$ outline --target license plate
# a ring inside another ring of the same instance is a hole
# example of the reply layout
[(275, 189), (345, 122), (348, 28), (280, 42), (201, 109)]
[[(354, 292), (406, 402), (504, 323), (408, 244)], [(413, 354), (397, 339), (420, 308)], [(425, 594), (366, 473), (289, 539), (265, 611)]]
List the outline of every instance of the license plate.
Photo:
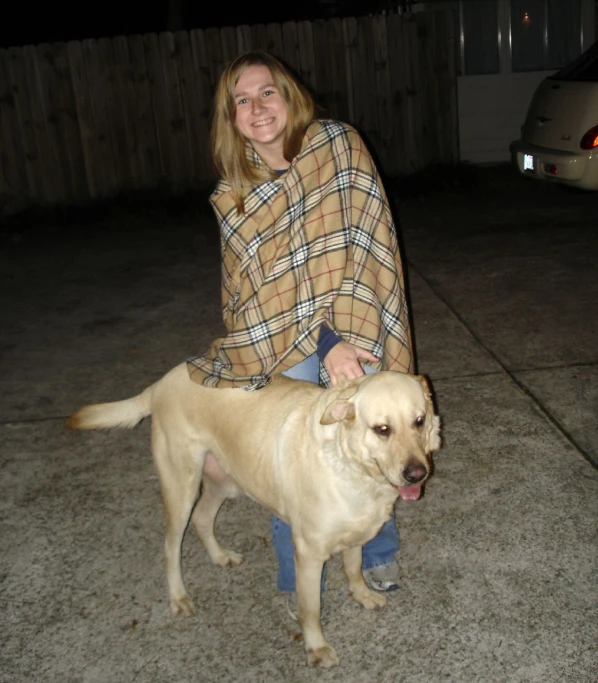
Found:
[(532, 155), (528, 154), (524, 154), (523, 159), (523, 168), (524, 172), (527, 171), (534, 172), (535, 168), (534, 163), (534, 158)]

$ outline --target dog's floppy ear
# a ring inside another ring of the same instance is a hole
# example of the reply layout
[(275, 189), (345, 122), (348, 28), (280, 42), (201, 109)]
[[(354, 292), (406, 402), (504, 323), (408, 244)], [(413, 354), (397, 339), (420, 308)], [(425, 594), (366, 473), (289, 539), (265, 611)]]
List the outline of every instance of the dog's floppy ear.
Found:
[(355, 419), (355, 408), (353, 404), (343, 399), (334, 399), (327, 407), (320, 420), (320, 425), (328, 425), (339, 422), (353, 420)]
[(437, 451), (441, 447), (440, 426), (440, 418), (434, 414), (434, 404), (429, 380), (424, 375), (414, 375), (414, 377), (422, 386), (424, 390), (428, 410), (432, 413), (432, 420), (427, 424), (432, 426), (427, 430), (426, 445), (426, 450), (430, 452)]
[(359, 378), (356, 380), (350, 380), (332, 390), (335, 397), (326, 408), (320, 420), (320, 425), (328, 425), (342, 421), (355, 420), (355, 410), (354, 405), (348, 401), (357, 393), (360, 382), (363, 378)]
[(423, 387), (427, 398), (430, 398), (432, 393), (428, 379), (423, 375), (413, 375), (413, 376)]

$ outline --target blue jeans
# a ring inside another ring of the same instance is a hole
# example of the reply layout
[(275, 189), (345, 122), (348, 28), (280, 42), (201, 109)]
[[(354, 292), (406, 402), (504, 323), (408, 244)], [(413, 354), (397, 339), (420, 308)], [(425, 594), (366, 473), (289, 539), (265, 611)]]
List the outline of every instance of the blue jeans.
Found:
[[(277, 517), (273, 516), (271, 522), (271, 529), (272, 539), (278, 561), (277, 587), (280, 591), (289, 592), (295, 592), (295, 570), (294, 551), (290, 526)], [(395, 521), (392, 517), (381, 528), (377, 535), (363, 546), (363, 557), (362, 568), (366, 570), (391, 564), (395, 561), (395, 557), (399, 547), (399, 537)], [(315, 353), (283, 373), (286, 377), (319, 383), (319, 359)], [(324, 567), (322, 575), (322, 592), (324, 589), (326, 568)], [(366, 373), (374, 372), (370, 367), (365, 366)]]

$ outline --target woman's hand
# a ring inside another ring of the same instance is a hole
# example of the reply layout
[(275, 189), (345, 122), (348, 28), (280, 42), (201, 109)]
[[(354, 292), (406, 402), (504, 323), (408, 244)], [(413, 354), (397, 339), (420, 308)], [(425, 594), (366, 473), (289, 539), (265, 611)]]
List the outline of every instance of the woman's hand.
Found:
[(374, 362), (379, 362), (379, 359), (370, 353), (355, 346), (345, 341), (341, 341), (331, 348), (325, 357), (324, 361), (324, 365), (330, 377), (332, 387), (346, 380), (357, 378), (365, 374), (359, 359)]

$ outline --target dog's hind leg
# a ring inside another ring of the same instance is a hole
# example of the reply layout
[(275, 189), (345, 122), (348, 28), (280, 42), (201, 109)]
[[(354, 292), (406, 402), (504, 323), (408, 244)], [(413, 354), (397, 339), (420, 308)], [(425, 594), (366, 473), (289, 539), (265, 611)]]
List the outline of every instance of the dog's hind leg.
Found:
[(382, 596), (370, 590), (364, 580), (362, 572), (362, 550), (361, 545), (347, 549), (342, 553), (343, 569), (348, 582), (349, 590), (356, 601), (367, 609), (374, 609), (386, 605), (386, 599)]
[(233, 551), (222, 548), (214, 534), (214, 525), (219, 510), (225, 500), (230, 497), (234, 497), (239, 494), (239, 490), (232, 480), (222, 470), (218, 485), (208, 476), (204, 476), (202, 482), (202, 494), (192, 514), (192, 520), (197, 532), (207, 551), (212, 562), (221, 566), (236, 566), (244, 561), (243, 556)]
[(174, 614), (180, 613), (188, 617), (195, 613), (193, 602), (186, 590), (183, 579), (181, 564), (181, 549), (184, 533), (190, 518), (192, 509), (198, 495), (202, 472), (203, 458), (199, 458), (191, 443), (168, 438), (154, 417), (152, 428), (152, 448), (155, 465), (159, 475), (165, 509), (166, 523), (165, 552), (166, 569), (170, 606)]

